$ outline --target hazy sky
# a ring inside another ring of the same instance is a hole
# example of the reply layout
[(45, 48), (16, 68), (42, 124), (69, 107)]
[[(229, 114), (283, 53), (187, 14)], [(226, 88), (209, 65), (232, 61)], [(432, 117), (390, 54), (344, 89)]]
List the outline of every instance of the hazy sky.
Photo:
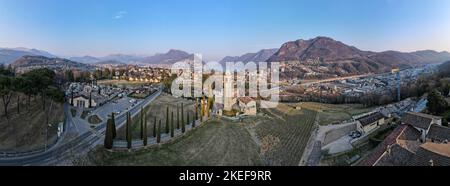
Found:
[(264, 48), (277, 48), (287, 41), (312, 38), (318, 36), (328, 36), (364, 50), (380, 51), (385, 50), (409, 51), (427, 49), (450, 51), (450, 0), (444, 0), (238, 0), (82, 0), (0, 0), (0, 47), (24, 47), (42, 49), (61, 56), (87, 55), (100, 56), (114, 53), (151, 54), (165, 52), (172, 48), (201, 53), (209, 60), (217, 60), (226, 55), (238, 55), (248, 52), (255, 52)]

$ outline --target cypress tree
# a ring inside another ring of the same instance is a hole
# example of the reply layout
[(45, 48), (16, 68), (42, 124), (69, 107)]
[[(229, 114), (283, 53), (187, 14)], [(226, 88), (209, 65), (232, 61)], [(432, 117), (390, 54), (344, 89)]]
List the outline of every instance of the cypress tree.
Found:
[(204, 105), (205, 107), (205, 102), (204, 97), (202, 97), (201, 102), (201, 115), (200, 113), (201, 117), (200, 116), (201, 123), (203, 120), (204, 115), (205, 117), (205, 109)]
[(132, 145), (131, 129), (131, 117), (129, 112), (127, 112), (126, 130), (127, 147), (129, 149), (131, 149)]
[(116, 131), (115, 118), (115, 114), (114, 111), (111, 115), (112, 123), (112, 138), (115, 139), (116, 137)]
[(195, 116), (193, 116), (192, 127), (193, 129), (195, 126), (195, 125), (196, 119), (195, 121)]
[(143, 129), (144, 127), (143, 134), (143, 138), (144, 136), (143, 141), (143, 145), (146, 146), (147, 146), (147, 139), (148, 141), (147, 132), (147, 123), (146, 114), (144, 114), (143, 117), (144, 117), (143, 122), (144, 120)]
[(176, 125), (177, 129), (180, 129), (180, 122), (179, 111), (179, 107), (177, 103), (177, 124)]
[(154, 117), (153, 133), (153, 137), (157, 137), (157, 134), (155, 133), (157, 132), (156, 128), (157, 130), (156, 117)]
[(195, 110), (195, 114), (194, 121), (198, 120), (198, 99), (196, 99), (195, 104), (195, 108), (194, 106)]
[(171, 124), (170, 128), (171, 130), (170, 129), (171, 137), (174, 137), (174, 115), (172, 110), (171, 115)]
[[(186, 124), (184, 122), (184, 118), (182, 118), (183, 122), (181, 124), (182, 133), (186, 132), (185, 131), (185, 126)], [(182, 113), (182, 115), (183, 115), (183, 114)]]
[(113, 136), (112, 129), (112, 121), (113, 120), (109, 119), (107, 121), (105, 137), (104, 142), (104, 147), (107, 149), (111, 149), (113, 144), (112, 134)]
[(159, 122), (157, 132), (157, 143), (160, 143), (161, 139), (161, 120), (159, 120)]
[(89, 108), (92, 108), (92, 92), (90, 92), (89, 95)]
[(190, 123), (189, 110), (187, 113), (187, 121), (186, 125), (189, 125)]
[(166, 118), (165, 133), (168, 134), (169, 134), (169, 123), (170, 125), (169, 121), (170, 123), (169, 118), (169, 107), (166, 107)]
[(140, 120), (140, 139), (143, 139), (144, 137), (144, 111), (143, 107), (141, 107)]
[(181, 105), (181, 122), (183, 133), (184, 131), (183, 127), (184, 128), (183, 126), (185, 125), (184, 114), (184, 107), (183, 109), (184, 106), (182, 102)]

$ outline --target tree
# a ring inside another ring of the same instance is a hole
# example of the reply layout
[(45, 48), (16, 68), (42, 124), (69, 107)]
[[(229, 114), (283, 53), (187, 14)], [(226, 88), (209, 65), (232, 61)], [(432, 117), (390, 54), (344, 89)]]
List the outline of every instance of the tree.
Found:
[(166, 107), (166, 118), (165, 133), (168, 134), (169, 132), (169, 123), (170, 125), (169, 120), (169, 107)]
[(92, 108), (92, 91), (90, 91), (89, 94), (89, 108)]
[(75, 80), (74, 75), (72, 70), (66, 70), (65, 74), (66, 76), (67, 81), (72, 82), (76, 81)]
[(113, 129), (112, 131), (113, 126), (112, 124), (112, 120), (110, 117), (107, 121), (105, 137), (104, 142), (104, 147), (107, 149), (111, 149), (113, 145)]
[(161, 139), (161, 120), (159, 120), (157, 132), (157, 141), (156, 139), (157, 143), (160, 143)]
[(71, 93), (70, 97), (71, 95), (70, 104), (72, 106), (74, 106), (74, 92), (73, 88), (70, 88)]
[(114, 111), (112, 114), (111, 112), (112, 127), (112, 138), (115, 139), (116, 137), (116, 127), (115, 120), (115, 116)]
[(144, 111), (143, 107), (141, 107), (140, 118), (140, 139), (143, 139), (144, 137)]
[(214, 103), (213, 97), (208, 97), (207, 108), (206, 113), (207, 111), (207, 117), (210, 117), (210, 113), (213, 107), (213, 103)]
[(439, 92), (435, 89), (434, 89), (428, 94), (427, 101), (428, 99), (427, 107), (430, 112), (434, 114), (438, 114), (442, 113), (446, 109), (448, 105), (445, 99), (441, 94), (440, 92)]
[(187, 121), (186, 125), (189, 125), (190, 123), (190, 119), (189, 115), (190, 117), (189, 112), (188, 110), (187, 115)]
[(180, 119), (179, 114), (180, 116), (179, 111), (179, 107), (177, 103), (177, 126), (176, 124), (177, 129), (180, 129)]
[(201, 102), (201, 112), (200, 116), (201, 115), (200, 120), (202, 123), (203, 119), (204, 115), (205, 117), (205, 101), (204, 97), (202, 97)]
[(132, 145), (131, 127), (131, 116), (129, 112), (127, 112), (126, 128), (126, 132), (127, 148), (130, 149), (131, 149)]
[(195, 127), (196, 119), (195, 121), (195, 116), (193, 116), (192, 127), (193, 129)]
[(143, 132), (143, 145), (146, 146), (147, 146), (147, 139), (148, 141), (147, 132), (147, 123), (146, 114), (144, 114), (143, 117), (144, 117), (143, 122), (144, 120), (143, 129), (144, 127)]
[[(17, 92), (22, 92), (24, 88), (24, 79), (21, 77), (17, 77), (12, 79), (13, 80), (12, 84), (13, 86), (13, 90)], [(20, 98), (20, 94), (17, 94), (17, 111), (19, 115), (20, 113), (20, 104), (21, 106)]]
[(4, 116), (8, 117), (8, 107), (10, 103), (12, 95), (13, 88), (12, 85), (12, 79), (13, 78), (1, 75), (0, 76), (0, 95), (2, 99), (4, 112)]
[(174, 137), (174, 114), (172, 110), (171, 115), (171, 122), (170, 131), (171, 137)]
[[(184, 123), (184, 118), (183, 118), (182, 119), (183, 123), (182, 121), (181, 126), (182, 133), (186, 132), (185, 131), (185, 127), (186, 123)], [(183, 115), (182, 113), (182, 118), (183, 116)]]
[(43, 68), (42, 69), (38, 69), (32, 70), (22, 75), (26, 80), (27, 85), (31, 85), (32, 89), (33, 92), (38, 93), (38, 91), (41, 95), (42, 103), (42, 109), (45, 110), (45, 99), (46, 91), (53, 83), (53, 81), (55, 77), (55, 72), (49, 69)]
[(156, 117), (154, 117), (154, 121), (153, 130), (153, 137), (157, 137), (156, 131), (157, 133), (156, 128), (157, 126), (156, 121)]
[(183, 109), (184, 106), (182, 101), (181, 106), (181, 119), (182, 131), (184, 134), (184, 127), (183, 126), (185, 125), (184, 118), (184, 107)]
[(195, 114), (194, 121), (198, 120), (198, 99), (196, 99), (194, 108), (195, 110)]

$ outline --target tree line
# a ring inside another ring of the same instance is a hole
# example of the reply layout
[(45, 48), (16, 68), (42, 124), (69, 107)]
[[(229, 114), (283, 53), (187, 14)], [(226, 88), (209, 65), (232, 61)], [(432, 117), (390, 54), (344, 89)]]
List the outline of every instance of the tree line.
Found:
[(39, 69), (35, 69), (20, 75), (15, 74), (13, 70), (9, 68), (5, 68), (4, 66), (0, 66), (0, 95), (2, 103), (3, 109), (3, 115), (8, 117), (8, 109), (11, 102), (13, 95), (17, 96), (18, 105), (17, 108), (19, 114), (20, 112), (20, 107), (21, 93), (27, 97), (26, 108), (28, 111), (31, 104), (31, 98), (40, 96), (41, 100), (42, 108), (44, 111), (46, 107), (46, 99), (49, 97), (54, 100), (60, 102), (64, 102), (64, 93), (61, 89), (55, 82), (55, 72), (51, 70), (45, 68)]
[[(156, 139), (157, 144), (161, 142), (161, 135), (164, 133), (173, 138), (175, 134), (175, 130), (180, 130), (182, 134), (186, 132), (186, 126), (191, 125), (193, 129), (198, 121), (203, 122), (205, 117), (208, 118), (212, 109), (212, 104), (207, 104), (207, 100), (204, 98), (200, 99), (196, 99), (194, 106), (194, 112), (192, 113), (184, 110), (184, 103), (181, 103), (181, 108), (177, 103), (177, 108), (171, 111), (168, 106), (167, 108), (166, 106), (165, 117), (164, 127), (162, 120), (155, 117), (153, 119), (153, 130), (151, 136)], [(115, 117), (113, 112), (110, 118), (108, 119), (104, 143), (104, 147), (107, 149), (111, 149), (113, 146), (113, 142), (116, 136), (116, 130)], [(147, 147), (148, 141), (148, 136), (147, 132), (148, 126), (148, 121), (146, 113), (147, 113), (146, 109), (141, 108), (139, 115), (140, 134), (139, 139), (143, 140), (143, 145)], [(132, 119), (131, 114), (127, 111), (126, 116), (125, 133), (127, 144), (127, 148), (130, 149), (132, 148)], [(175, 115), (176, 117), (176, 123), (175, 120)]]

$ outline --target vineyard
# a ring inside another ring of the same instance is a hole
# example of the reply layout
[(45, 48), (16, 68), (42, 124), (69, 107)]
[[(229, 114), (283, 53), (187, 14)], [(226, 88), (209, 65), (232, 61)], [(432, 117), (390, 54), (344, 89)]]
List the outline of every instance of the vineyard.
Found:
[[(180, 138), (156, 148), (151, 148), (134, 152), (110, 152), (100, 148), (95, 151), (90, 153), (89, 158), (91, 163), (97, 165), (198, 165), (238, 165), (242, 166), (253, 165), (280, 165), (297, 166), (299, 163), (312, 131), (315, 121), (318, 112), (307, 109), (297, 110), (285, 104), (280, 104), (277, 108), (269, 109), (261, 109), (260, 113), (256, 116), (245, 117), (242, 121), (237, 122), (224, 119), (213, 119), (206, 122), (200, 127)], [(159, 105), (175, 105), (179, 100), (166, 96), (161, 96), (152, 103), (147, 114), (164, 116), (164, 109)]]
[(261, 154), (266, 165), (281, 165), (296, 166), (299, 162), (311, 134), (317, 112), (312, 110), (302, 109), (304, 110), (291, 110), (288, 112), (277, 109), (266, 109), (262, 111), (270, 118), (260, 122), (255, 128), (256, 133), (261, 142)]

